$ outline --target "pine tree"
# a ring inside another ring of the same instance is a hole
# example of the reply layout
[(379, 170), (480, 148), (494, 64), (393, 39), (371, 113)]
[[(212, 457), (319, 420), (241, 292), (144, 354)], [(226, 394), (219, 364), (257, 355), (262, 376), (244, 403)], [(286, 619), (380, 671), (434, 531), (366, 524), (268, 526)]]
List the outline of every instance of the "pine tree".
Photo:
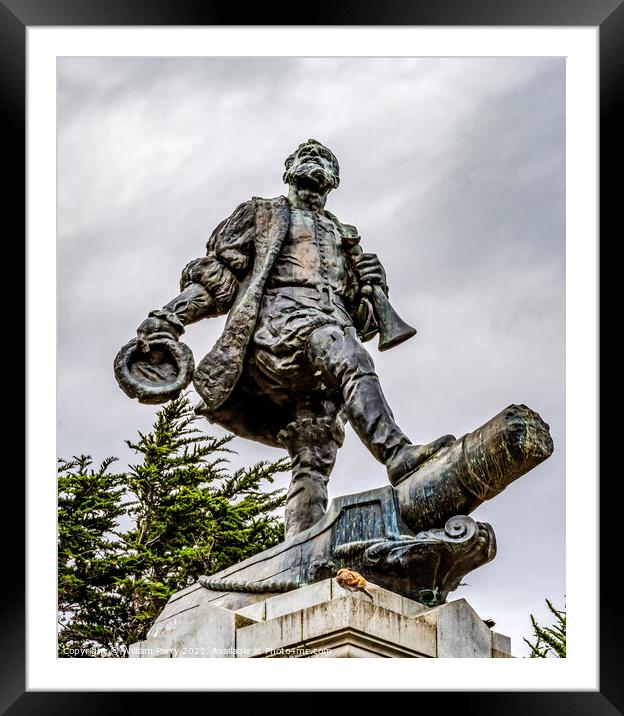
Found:
[(84, 656), (84, 650), (101, 648), (109, 650), (115, 646), (115, 635), (122, 599), (111, 587), (119, 574), (115, 559), (118, 548), (113, 534), (118, 521), (124, 513), (123, 500), (123, 475), (109, 472), (109, 467), (116, 459), (111, 457), (104, 460), (97, 470), (93, 469), (91, 456), (82, 455), (70, 461), (59, 459), (58, 470), (58, 573), (59, 655)]
[(530, 658), (546, 658), (550, 656), (562, 658), (566, 658), (566, 610), (557, 610), (547, 598), (546, 601), (549, 611), (553, 614), (555, 621), (551, 627), (543, 627), (538, 624), (535, 618), (532, 614), (530, 616), (534, 634), (535, 642), (533, 643), (525, 638), (524, 640), (531, 649)]
[[(210, 575), (276, 544), (283, 540), (283, 526), (273, 512), (286, 501), (282, 489), (265, 491), (264, 486), (289, 467), (287, 459), (271, 463), (262, 462), (245, 469), (229, 471), (227, 454), (233, 452), (228, 446), (235, 436), (211, 437), (193, 426), (198, 419), (185, 395), (159, 409), (152, 431), (127, 444), (141, 459), (125, 473), (113, 476), (107, 473), (109, 462), (100, 471), (86, 470), (90, 463), (62, 462), (63, 484), (73, 476), (72, 506), (62, 512), (59, 500), (59, 524), (63, 522), (62, 533), (76, 534), (76, 540), (60, 542), (59, 559), (64, 577), (59, 586), (60, 633), (59, 646), (62, 654), (70, 642), (73, 648), (85, 648), (91, 656), (98, 647), (102, 655), (117, 656), (133, 642), (142, 640), (172, 593), (193, 584), (200, 574)], [(85, 525), (83, 500), (86, 493), (99, 493), (101, 523)], [(98, 547), (87, 552), (83, 570), (76, 574), (76, 557), (84, 548), (83, 540)], [(81, 590), (73, 588), (71, 603), (67, 598), (74, 582), (81, 584)], [(101, 575), (97, 585), (90, 581), (93, 574)]]

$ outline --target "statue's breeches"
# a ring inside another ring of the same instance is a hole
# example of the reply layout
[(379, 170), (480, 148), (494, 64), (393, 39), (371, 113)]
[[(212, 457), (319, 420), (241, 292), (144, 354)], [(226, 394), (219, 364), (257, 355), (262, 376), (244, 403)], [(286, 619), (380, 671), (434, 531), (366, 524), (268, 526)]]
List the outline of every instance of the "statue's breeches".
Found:
[(319, 305), (320, 301), (307, 294), (314, 292), (304, 288), (298, 290), (302, 295), (266, 295), (263, 299), (259, 317), (248, 356), (248, 373), (259, 390), (278, 404), (288, 403), (298, 398), (323, 389), (322, 381), (312, 368), (307, 349), (310, 336), (319, 327), (333, 325), (347, 327), (353, 324), (339, 298), (335, 297), (335, 304), (328, 310), (322, 310)]

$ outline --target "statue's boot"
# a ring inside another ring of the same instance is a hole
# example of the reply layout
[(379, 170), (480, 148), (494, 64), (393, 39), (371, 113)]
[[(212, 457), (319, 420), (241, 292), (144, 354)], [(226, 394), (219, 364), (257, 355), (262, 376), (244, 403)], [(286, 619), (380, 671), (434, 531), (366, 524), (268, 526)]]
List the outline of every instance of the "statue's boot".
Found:
[(421, 465), (446, 446), (455, 441), (455, 435), (445, 435), (427, 444), (412, 444), (408, 437), (400, 430), (386, 401), (376, 375), (361, 375), (352, 377), (350, 389), (344, 393), (349, 395), (346, 405), (346, 413), (350, 423), (362, 441), (377, 459), (385, 465), (390, 483), (394, 485), (413, 473)]
[(396, 485), (402, 480), (415, 472), (421, 465), (432, 457), (442, 449), (456, 440), (455, 436), (451, 435), (445, 435), (427, 444), (421, 445), (410, 444), (401, 446), (386, 462), (386, 467), (389, 481), (392, 485)]
[(412, 473), (422, 464), (445, 446), (455, 441), (455, 436), (446, 435), (428, 444), (414, 445), (398, 426), (384, 395), (371, 357), (357, 337), (354, 329), (331, 326), (324, 326), (314, 331), (308, 342), (308, 351), (313, 365), (319, 369), (327, 382), (341, 388), (346, 415), (355, 432), (374, 457), (386, 466), (389, 480), (394, 485)]
[(345, 438), (341, 422), (332, 416), (299, 418), (291, 423), (279, 433), (278, 438), (288, 451), (291, 459), (292, 477), (286, 500), (285, 515), (285, 536), (286, 540), (316, 524), (325, 515), (328, 499), (327, 484), (336, 459), (337, 451)]

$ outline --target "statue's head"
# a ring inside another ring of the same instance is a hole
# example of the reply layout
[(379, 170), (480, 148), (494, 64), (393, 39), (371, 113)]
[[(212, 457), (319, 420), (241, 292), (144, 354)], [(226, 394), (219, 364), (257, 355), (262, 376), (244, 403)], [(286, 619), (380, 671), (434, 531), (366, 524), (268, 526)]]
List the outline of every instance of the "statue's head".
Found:
[(339, 186), (339, 164), (334, 154), (317, 140), (309, 139), (298, 147), (285, 161), (285, 171), (283, 177), (284, 183), (303, 188), (313, 189), (322, 193), (326, 193)]

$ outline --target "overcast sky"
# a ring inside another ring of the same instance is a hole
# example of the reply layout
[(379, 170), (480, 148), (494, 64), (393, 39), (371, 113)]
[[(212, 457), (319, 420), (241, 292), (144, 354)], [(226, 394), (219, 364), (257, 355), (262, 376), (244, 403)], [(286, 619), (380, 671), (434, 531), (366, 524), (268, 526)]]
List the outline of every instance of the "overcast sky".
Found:
[[(131, 400), (117, 387), (111, 366), (115, 355), (149, 312), (176, 296), (180, 272), (188, 261), (203, 254), (207, 235), (240, 203), (254, 196), (274, 197), (287, 191), (281, 181), (284, 158), (301, 142), (313, 136), (333, 150), (341, 164), (341, 186), (328, 199), (327, 209), (359, 228), (364, 249), (378, 254), (386, 269), (392, 302), (402, 317), (418, 329), (417, 337), (390, 351), (378, 354), (375, 340), (367, 344), (398, 423), (414, 442), (425, 442), (449, 432), (460, 436), (475, 429), (511, 403), (523, 403), (538, 411), (551, 428), (556, 450), (551, 458), (472, 515), (494, 526), (498, 543), (497, 559), (465, 577), (467, 585), (449, 596), (466, 598), (483, 618), (494, 618), (497, 630), (512, 637), (514, 655), (527, 654), (522, 638), (531, 634), (529, 612), (548, 622), (544, 597), (563, 605), (565, 580), (565, 61), (557, 58), (323, 59), (212, 59), (63, 58), (58, 60), (58, 456), (88, 453), (97, 461), (111, 454), (132, 461), (123, 441), (150, 428), (156, 409)], [(329, 484), (330, 497), (386, 485), (385, 468), (375, 461), (349, 428)], [(183, 338), (200, 361), (221, 332), (223, 317), (190, 325)], [(282, 456), (285, 452), (236, 438), (233, 467)], [(206, 422), (201, 425), (214, 435), (223, 432)]]

